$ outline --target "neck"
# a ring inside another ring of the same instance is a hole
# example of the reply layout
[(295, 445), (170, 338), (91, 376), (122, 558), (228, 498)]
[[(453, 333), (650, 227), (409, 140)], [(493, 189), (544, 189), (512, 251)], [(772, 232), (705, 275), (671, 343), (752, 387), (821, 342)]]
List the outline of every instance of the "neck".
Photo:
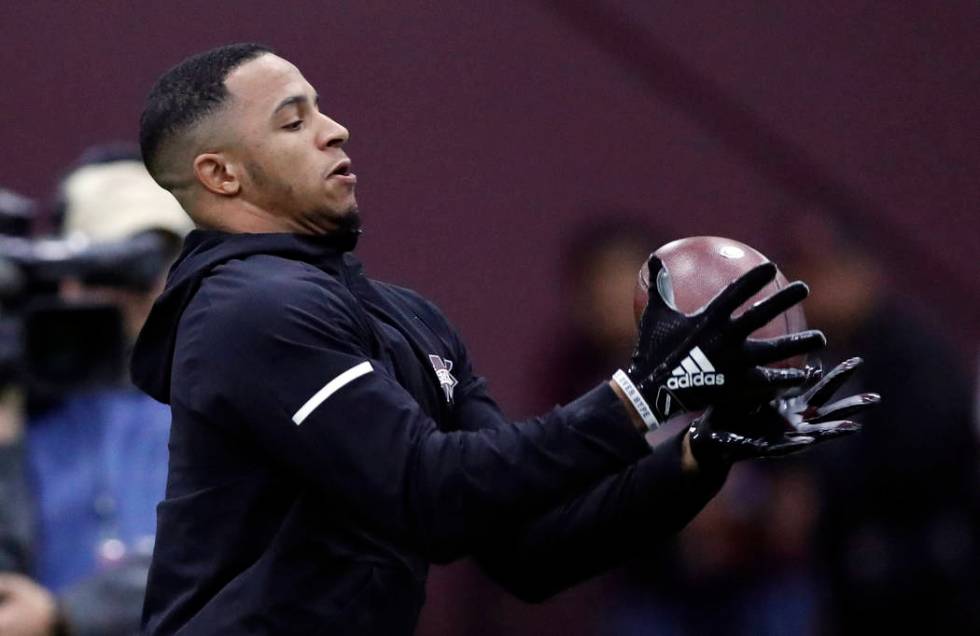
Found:
[(198, 226), (204, 229), (211, 229), (231, 233), (285, 233), (314, 234), (319, 233), (305, 227), (301, 224), (273, 214), (269, 211), (246, 201), (235, 200), (233, 201), (221, 201), (216, 205), (212, 205), (194, 215)]
[(352, 212), (351, 223), (339, 224), (334, 222), (306, 223), (302, 220), (292, 221), (270, 215), (262, 209), (245, 205), (225, 208), (224, 210), (212, 208), (203, 212), (199, 211), (193, 216), (198, 229), (217, 231), (232, 234), (291, 234), (309, 237), (314, 239), (322, 238), (334, 244), (342, 251), (350, 251), (354, 249), (362, 233), (356, 211)]

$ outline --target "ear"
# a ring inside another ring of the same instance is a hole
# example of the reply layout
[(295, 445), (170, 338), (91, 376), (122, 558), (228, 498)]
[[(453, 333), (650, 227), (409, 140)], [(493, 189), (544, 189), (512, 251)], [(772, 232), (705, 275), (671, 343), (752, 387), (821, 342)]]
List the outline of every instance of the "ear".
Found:
[(234, 196), (238, 194), (241, 188), (238, 166), (222, 153), (205, 153), (196, 156), (193, 164), (195, 176), (205, 189), (212, 193), (222, 196)]

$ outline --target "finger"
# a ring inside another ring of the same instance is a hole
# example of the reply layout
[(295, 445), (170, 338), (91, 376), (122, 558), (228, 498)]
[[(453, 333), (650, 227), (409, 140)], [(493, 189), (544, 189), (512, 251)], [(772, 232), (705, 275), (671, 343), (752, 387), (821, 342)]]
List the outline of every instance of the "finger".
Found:
[(770, 262), (759, 265), (748, 271), (726, 287), (708, 303), (704, 311), (713, 315), (727, 317), (773, 280), (777, 271), (776, 266)]
[(781, 368), (755, 367), (755, 372), (759, 374), (766, 385), (772, 388), (790, 388), (801, 386), (811, 378), (811, 372), (805, 369), (789, 368)]
[(746, 336), (767, 324), (783, 312), (802, 301), (809, 294), (809, 289), (803, 282), (794, 282), (771, 296), (754, 304), (740, 316), (732, 321), (732, 328), (737, 335)]
[(859, 357), (853, 357), (839, 364), (826, 374), (823, 379), (811, 388), (803, 397), (803, 401), (809, 406), (821, 406), (826, 403), (841, 386), (846, 383), (864, 361)]
[(862, 426), (858, 423), (851, 420), (845, 420), (841, 419), (817, 424), (804, 423), (797, 426), (796, 429), (799, 433), (817, 438), (821, 438), (850, 433), (861, 430)]
[(754, 367), (742, 383), (739, 390), (728, 399), (723, 400), (724, 404), (760, 405), (798, 391), (807, 381), (809, 376), (805, 370), (793, 368), (780, 368)]
[(821, 379), (823, 375), (823, 371), (822, 362), (817, 358), (812, 360), (808, 360), (804, 366), (804, 370), (808, 373), (808, 382), (815, 382)]
[(647, 283), (648, 302), (644, 316), (652, 310), (664, 310), (677, 311), (674, 299), (673, 288), (669, 272), (658, 257), (654, 254), (650, 254), (646, 263), (647, 273)]
[(855, 422), (847, 420), (831, 423), (827, 423), (821, 426), (827, 426), (831, 424), (835, 424), (835, 426), (822, 431), (810, 433), (810, 435), (814, 437), (816, 442), (822, 442), (846, 436), (861, 431), (861, 425)]
[(839, 420), (871, 407), (879, 403), (881, 399), (880, 395), (873, 393), (864, 393), (842, 399), (821, 408), (812, 409), (812, 416), (809, 409), (804, 415), (804, 421), (809, 424)]
[(826, 338), (820, 330), (807, 330), (769, 339), (747, 339), (742, 347), (747, 363), (754, 365), (762, 365), (769, 364), (819, 349), (826, 345)]
[(792, 436), (788, 435), (775, 442), (769, 441), (765, 443), (765, 448), (762, 456), (770, 458), (783, 456), (802, 451), (811, 445), (815, 442), (815, 438), (810, 436)]
[(721, 455), (734, 459), (741, 459), (758, 457), (764, 454), (768, 445), (764, 438), (748, 437), (735, 432), (723, 431), (712, 431), (711, 438)]

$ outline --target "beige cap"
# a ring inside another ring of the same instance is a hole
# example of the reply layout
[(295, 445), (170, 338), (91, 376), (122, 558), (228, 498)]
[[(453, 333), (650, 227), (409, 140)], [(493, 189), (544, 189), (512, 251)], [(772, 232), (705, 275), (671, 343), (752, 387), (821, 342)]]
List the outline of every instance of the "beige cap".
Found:
[(97, 242), (121, 240), (145, 231), (165, 230), (181, 238), (194, 228), (192, 222), (175, 198), (154, 181), (141, 162), (125, 160), (84, 166), (72, 173), (64, 182), (65, 213), (64, 230), (66, 234), (80, 233)]

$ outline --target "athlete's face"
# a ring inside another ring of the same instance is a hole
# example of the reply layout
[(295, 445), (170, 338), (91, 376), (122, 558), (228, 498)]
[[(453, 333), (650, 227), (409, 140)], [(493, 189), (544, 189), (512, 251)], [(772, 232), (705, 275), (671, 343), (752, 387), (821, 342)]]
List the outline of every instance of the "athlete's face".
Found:
[(317, 93), (294, 65), (279, 57), (268, 53), (244, 64), (232, 72), (226, 80), (226, 85), (233, 98), (228, 114), (237, 137), (231, 153), (243, 169), (241, 197), (250, 204), (281, 220), (288, 231), (319, 234), (359, 224), (355, 195), (356, 177), (350, 169), (350, 162), (342, 147), (349, 138), (348, 130), (321, 112)]

